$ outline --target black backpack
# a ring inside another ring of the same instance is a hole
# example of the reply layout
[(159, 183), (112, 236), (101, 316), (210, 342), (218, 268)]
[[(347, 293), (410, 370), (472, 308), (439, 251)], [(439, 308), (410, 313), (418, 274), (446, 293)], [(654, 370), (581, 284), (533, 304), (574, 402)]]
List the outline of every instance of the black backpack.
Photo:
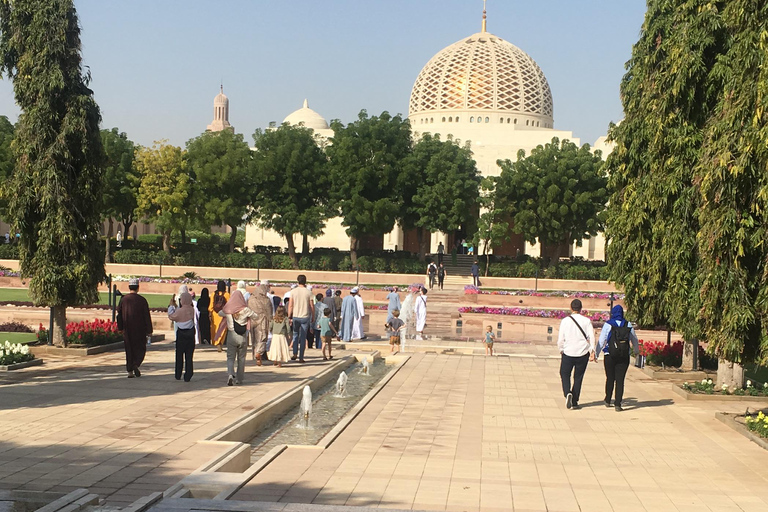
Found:
[(611, 325), (611, 329), (608, 344), (608, 353), (614, 361), (625, 360), (629, 358), (630, 350), (630, 337), (631, 329), (625, 319), (621, 326)]

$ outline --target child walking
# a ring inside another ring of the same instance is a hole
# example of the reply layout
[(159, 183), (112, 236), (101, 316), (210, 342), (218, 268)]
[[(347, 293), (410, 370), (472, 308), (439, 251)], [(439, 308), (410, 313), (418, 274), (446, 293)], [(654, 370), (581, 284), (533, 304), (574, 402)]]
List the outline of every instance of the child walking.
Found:
[[(323, 312), (323, 316), (319, 320), (316, 326), (316, 328), (322, 337), (323, 341), (322, 346), (323, 361), (333, 360), (332, 353), (332, 339), (337, 333), (337, 332), (331, 321), (330, 317), (332, 312), (331, 309), (326, 307)], [(326, 354), (326, 348), (327, 350), (327, 357)]]
[[(399, 353), (401, 344), (400, 330), (405, 324), (403, 320), (399, 319), (400, 310), (393, 310), (392, 313), (393, 318), (384, 326), (388, 330), (390, 337), (390, 350), (392, 354)], [(397, 347), (397, 351), (395, 351), (395, 347)]]
[(486, 356), (493, 356), (493, 346), (495, 338), (492, 326), (487, 326), (485, 336), (485, 342)]
[(274, 362), (274, 366), (282, 367), (283, 363), (287, 362), (290, 356), (287, 340), (290, 332), (289, 324), (284, 306), (279, 306), (276, 310), (275, 314), (270, 324), (270, 331), (273, 335), (270, 347), (268, 353), (268, 359)]

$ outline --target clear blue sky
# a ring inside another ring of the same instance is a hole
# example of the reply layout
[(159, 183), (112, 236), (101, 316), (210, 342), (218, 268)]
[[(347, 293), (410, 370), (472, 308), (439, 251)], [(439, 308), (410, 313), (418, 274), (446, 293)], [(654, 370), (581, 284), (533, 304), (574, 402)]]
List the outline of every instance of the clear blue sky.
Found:
[[(179, 146), (201, 133), (212, 120), (212, 103), (222, 81), (230, 102), (230, 121), (250, 144), (253, 130), (281, 120), (308, 98), (311, 107), (329, 120), (353, 121), (361, 108), (378, 115), (382, 110), (406, 115), (412, 84), (422, 67), (437, 51), (481, 29), (482, 0), (75, 0), (82, 26), (84, 61), (91, 69), (95, 94), (103, 113), (103, 127), (117, 127), (140, 145), (164, 138)], [(638, 37), (645, 11), (645, 0), (488, 0), (488, 30), (520, 47), (534, 58), (547, 76), (555, 102), (555, 128), (570, 130), (584, 142), (592, 143), (607, 130), (608, 123), (623, 118), (618, 87), (632, 48)], [(0, 112), (15, 121), (18, 114), (9, 81), (0, 81)]]

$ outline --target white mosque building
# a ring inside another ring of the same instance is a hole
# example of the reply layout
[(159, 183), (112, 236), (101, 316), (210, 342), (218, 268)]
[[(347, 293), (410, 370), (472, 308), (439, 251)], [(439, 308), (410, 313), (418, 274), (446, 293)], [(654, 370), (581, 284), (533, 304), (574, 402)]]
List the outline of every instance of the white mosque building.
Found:
[[(411, 93), (409, 108), (409, 117), (415, 138), (425, 133), (440, 134), (443, 139), (450, 136), (462, 142), (469, 141), (479, 170), (483, 176), (498, 176), (501, 170), (496, 163), (498, 159), (516, 159), (519, 149), (529, 154), (534, 147), (550, 142), (553, 137), (570, 140), (580, 146), (580, 141), (572, 132), (555, 129), (553, 99), (546, 77), (535, 61), (521, 49), (486, 30), (486, 16), (484, 11), (481, 31), (448, 46), (439, 52), (426, 64), (417, 77)], [(303, 107), (288, 115), (284, 121), (292, 125), (302, 125), (312, 129), (324, 140), (334, 134), (322, 116), (310, 108), (305, 100)], [(349, 250), (349, 240), (339, 219), (333, 219), (326, 225), (325, 234), (311, 241), (312, 247), (336, 247), (342, 250)], [(285, 240), (273, 232), (249, 224), (246, 230), (246, 245), (286, 246)], [(571, 248), (571, 255), (593, 260), (604, 260), (604, 237), (599, 235)], [(392, 232), (384, 236), (380, 246), (385, 249), (416, 249), (415, 233), (405, 233), (397, 225)], [(513, 234), (510, 241), (495, 252), (513, 256), (518, 250), (538, 256), (540, 248), (525, 243), (521, 237)], [(431, 251), (435, 250), (441, 240), (449, 249), (460, 234), (433, 233), (431, 240)], [(602, 137), (594, 147), (602, 149), (604, 159), (611, 149)], [(301, 248), (300, 237), (296, 236), (296, 246)]]

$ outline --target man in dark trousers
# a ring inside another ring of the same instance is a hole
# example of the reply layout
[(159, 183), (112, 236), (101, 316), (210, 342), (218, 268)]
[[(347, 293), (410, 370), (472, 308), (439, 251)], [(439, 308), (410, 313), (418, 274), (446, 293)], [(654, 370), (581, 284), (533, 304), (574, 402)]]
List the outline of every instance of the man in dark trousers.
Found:
[(130, 293), (122, 297), (117, 309), (118, 330), (123, 334), (126, 354), (126, 367), (128, 374), (128, 378), (141, 377), (139, 368), (143, 361), (146, 353), (147, 337), (151, 335), (153, 331), (152, 323), (148, 304), (145, 298), (138, 294), (139, 279), (133, 278), (129, 280)]
[[(567, 409), (579, 409), (580, 392), (584, 375), (589, 361), (595, 361), (595, 345), (594, 330), (590, 319), (580, 314), (582, 307), (581, 300), (575, 299), (571, 303), (571, 314), (567, 317), (563, 318), (561, 322), (558, 337), (558, 348), (561, 354), (560, 376)], [(571, 386), (571, 376), (573, 372), (573, 383)]]
[(474, 261), (474, 262), (471, 269), (471, 273), (473, 280), (473, 284), (475, 287), (479, 287), (479, 268), (478, 261)]

